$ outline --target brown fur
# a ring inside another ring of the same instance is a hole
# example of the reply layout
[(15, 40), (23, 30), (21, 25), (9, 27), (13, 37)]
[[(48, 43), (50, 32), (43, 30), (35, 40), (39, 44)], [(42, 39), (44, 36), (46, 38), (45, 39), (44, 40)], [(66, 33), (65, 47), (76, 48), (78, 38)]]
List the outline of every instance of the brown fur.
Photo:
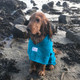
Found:
[[(50, 39), (52, 36), (53, 32), (52, 32), (50, 23), (44, 14), (40, 12), (37, 12), (33, 14), (32, 15), (30, 18), (27, 30), (28, 30), (30, 37), (34, 44), (36, 44), (40, 42), (44, 39), (46, 35), (49, 35)], [(31, 68), (30, 72), (32, 73), (33, 71), (37, 71), (37, 66), (39, 66), (40, 64), (41, 68), (40, 66), (40, 71), (37, 73), (42, 76), (45, 75), (45, 65), (44, 65), (31, 61)], [(50, 65), (49, 68), (50, 69), (52, 70), (54, 67), (53, 65)], [(55, 51), (56, 51), (56, 50), (55, 49)]]
[(31, 15), (29, 22), (27, 30), (28, 28), (30, 35), (30, 37), (34, 43), (35, 44), (39, 43), (40, 42), (44, 39), (46, 35), (49, 35), (50, 39), (51, 38), (53, 33), (52, 32), (51, 28), (50, 23), (44, 14), (40, 12), (37, 12), (33, 14), (32, 13), (32, 17)]

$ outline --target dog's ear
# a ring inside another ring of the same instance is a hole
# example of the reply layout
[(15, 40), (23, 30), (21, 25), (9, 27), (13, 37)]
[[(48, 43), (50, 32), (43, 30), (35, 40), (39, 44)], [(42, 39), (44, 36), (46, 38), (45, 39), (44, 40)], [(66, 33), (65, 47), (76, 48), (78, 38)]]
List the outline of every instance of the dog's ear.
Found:
[(40, 29), (42, 35), (46, 36), (47, 34), (47, 29), (48, 31), (47, 26), (47, 20), (45, 20), (43, 19), (41, 27), (41, 31)]
[(47, 21), (47, 27), (48, 31), (47, 29), (49, 37), (51, 38), (53, 34), (51, 27), (51, 25), (49, 21)]

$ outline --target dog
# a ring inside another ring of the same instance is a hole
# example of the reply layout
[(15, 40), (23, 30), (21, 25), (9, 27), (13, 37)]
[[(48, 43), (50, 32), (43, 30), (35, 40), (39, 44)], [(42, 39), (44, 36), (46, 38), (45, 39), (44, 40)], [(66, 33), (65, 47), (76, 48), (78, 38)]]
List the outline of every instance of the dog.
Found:
[(29, 23), (27, 28), (29, 39), (28, 48), (28, 52), (27, 50), (29, 57), (31, 66), (30, 73), (37, 71), (38, 73), (38, 75), (43, 76), (45, 75), (45, 70), (46, 66), (48, 66), (50, 70), (54, 69), (54, 67), (56, 64), (55, 52), (58, 53), (58, 52), (57, 50), (52, 48), (53, 46), (53, 42), (52, 44), (51, 38), (53, 34), (49, 20), (47, 19), (45, 15), (41, 12), (36, 12), (32, 14), (29, 20)]

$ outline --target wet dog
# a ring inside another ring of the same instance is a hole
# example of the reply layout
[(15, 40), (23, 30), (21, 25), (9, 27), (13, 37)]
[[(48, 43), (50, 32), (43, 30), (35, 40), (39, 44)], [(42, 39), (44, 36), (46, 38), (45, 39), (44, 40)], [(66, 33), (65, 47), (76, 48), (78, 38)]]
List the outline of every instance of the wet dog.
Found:
[(42, 12), (35, 12), (37, 13), (33, 13), (29, 20), (29, 23), (27, 29), (29, 37), (28, 52), (29, 58), (31, 62), (30, 61), (31, 67), (31, 68), (30, 72), (33, 73), (31, 72), (37, 71), (40, 76), (46, 75), (45, 74), (45, 69), (48, 64), (50, 70), (54, 69), (54, 65), (56, 64), (55, 51), (57, 54), (57, 50), (55, 48), (53, 52), (53, 44), (51, 40), (51, 38), (53, 34), (53, 33), (50, 23), (46, 17)]

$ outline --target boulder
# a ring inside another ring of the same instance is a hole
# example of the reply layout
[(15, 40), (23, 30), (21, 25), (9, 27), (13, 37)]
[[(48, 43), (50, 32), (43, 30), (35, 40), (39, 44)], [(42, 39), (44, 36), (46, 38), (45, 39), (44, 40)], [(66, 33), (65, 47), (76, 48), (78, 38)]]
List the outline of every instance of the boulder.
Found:
[(36, 7), (32, 7), (32, 9), (38, 10), (40, 8)]
[(80, 19), (78, 17), (77, 19), (73, 19), (72, 22), (74, 24), (79, 24), (80, 26)]
[(80, 3), (80, 0), (68, 0), (72, 2)]
[(80, 27), (74, 27), (70, 29), (69, 29), (66, 34), (66, 37), (78, 44), (80, 44)]
[(25, 38), (25, 37), (27, 33), (26, 29), (28, 27), (24, 25), (23, 25), (16, 24), (13, 29), (13, 37), (16, 38)]
[(31, 0), (31, 3), (34, 5), (32, 6), (36, 6), (36, 5), (35, 1)]
[(63, 6), (64, 8), (68, 8), (69, 6), (67, 2), (63, 2)]
[(16, 10), (10, 14), (15, 18), (17, 18), (21, 16), (25, 16), (25, 15), (21, 9), (17, 9), (19, 10)]
[(14, 24), (24, 24), (26, 20), (27, 19), (23, 16), (22, 16), (18, 17), (18, 18), (14, 20)]
[(56, 14), (61, 15), (63, 13), (58, 10), (54, 9), (50, 9), (49, 14)]
[(60, 15), (59, 18), (59, 23), (66, 24), (70, 24), (71, 22), (70, 16), (62, 15)]
[(4, 9), (7, 13), (10, 13), (15, 10), (20, 9), (25, 9), (27, 6), (24, 2), (16, 0), (0, 0), (0, 9)]
[(52, 1), (48, 3), (47, 3), (51, 9), (52, 7), (53, 9), (54, 2)]
[(59, 0), (56, 4), (57, 6), (61, 6), (61, 2)]
[(42, 7), (42, 11), (49, 11), (50, 9), (49, 5), (45, 4), (43, 4)]
[(34, 13), (35, 11), (36, 13), (36, 9), (28, 9), (30, 10), (26, 11), (25, 15), (30, 15)]

